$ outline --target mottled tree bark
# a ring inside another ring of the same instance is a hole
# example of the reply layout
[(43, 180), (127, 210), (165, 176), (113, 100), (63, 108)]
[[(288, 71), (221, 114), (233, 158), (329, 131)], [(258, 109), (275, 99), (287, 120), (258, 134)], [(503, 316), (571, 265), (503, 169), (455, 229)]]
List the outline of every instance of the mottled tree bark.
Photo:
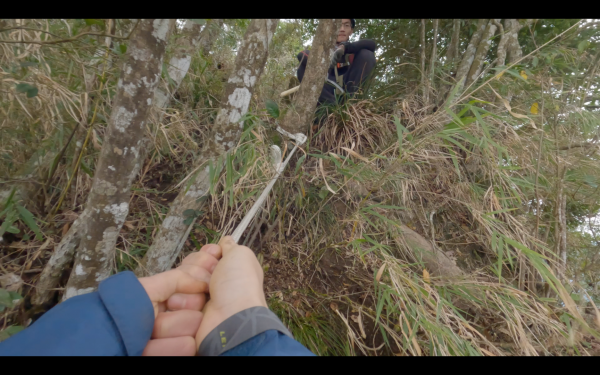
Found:
[(460, 19), (453, 19), (453, 25), (452, 34), (450, 43), (448, 47), (446, 55), (447, 63), (451, 70), (455, 69), (454, 68), (454, 60), (458, 57), (459, 53), (460, 33)]
[(428, 73), (427, 91), (428, 91), (427, 98), (429, 101), (429, 97), (432, 93), (432, 88), (434, 87), (435, 65), (437, 58), (437, 45), (438, 31), (439, 19), (433, 19), (433, 32), (432, 51), (430, 57), (430, 61)]
[(85, 207), (86, 217), (80, 223), (81, 239), (75, 258), (74, 266), (63, 299), (94, 291), (99, 282), (110, 276), (117, 237), (129, 210), (130, 188), (140, 169), (144, 156), (145, 128), (148, 115), (160, 76), (168, 35), (175, 20), (141, 20), (132, 36), (126, 58), (117, 85), (117, 92), (103, 145), (97, 165), (91, 190)]
[(207, 56), (212, 49), (212, 47), (217, 39), (221, 30), (223, 26), (223, 19), (211, 19), (207, 24), (201, 34), (200, 43), (200, 47), (203, 55)]
[(246, 113), (257, 82), (263, 72), (267, 59), (271, 40), (277, 26), (278, 20), (274, 19), (253, 19), (249, 25), (237, 55), (234, 69), (229, 78), (217, 117), (206, 144), (202, 150), (196, 164), (198, 172), (189, 188), (183, 186), (179, 194), (172, 204), (169, 211), (151, 245), (136, 272), (139, 275), (151, 275), (170, 269), (191, 229), (191, 225), (185, 225), (183, 212), (189, 209), (199, 209), (201, 204), (199, 199), (207, 194), (210, 188), (209, 173), (209, 164), (215, 166), (221, 162), (220, 157), (224, 155), (238, 143), (244, 123), (239, 120)]
[[(509, 34), (505, 32), (504, 27), (501, 22), (494, 21), (495, 25), (497, 26), (499, 30), (500, 40), (498, 44), (497, 51), (497, 55), (496, 53), (497, 59), (496, 66), (504, 66), (506, 61), (506, 55), (507, 53), (506, 48), (509, 37)], [(505, 19), (505, 24), (507, 21)]]
[(457, 265), (443, 252), (432, 245), (428, 240), (406, 226), (400, 223), (400, 229), (403, 235), (403, 239), (407, 245), (411, 248), (416, 259), (421, 262), (432, 275), (444, 278), (453, 278), (462, 275), (463, 273)]
[(327, 77), (327, 72), (330, 65), (330, 57), (333, 52), (338, 30), (341, 24), (341, 19), (320, 19), (316, 31), (308, 58), (306, 70), (298, 91), (294, 100), (293, 108), (288, 111), (282, 121), (280, 126), (285, 130), (293, 134), (300, 133), (306, 134), (314, 115), (320, 93)]
[(214, 40), (208, 44), (205, 42), (218, 34), (212, 30), (209, 36), (209, 28), (212, 29), (210, 20), (203, 31), (201, 26), (193, 21), (187, 20), (180, 35), (177, 38), (173, 47), (173, 53), (167, 66), (167, 72), (172, 82), (163, 81), (156, 90), (154, 103), (156, 107), (162, 109), (168, 106), (172, 97), (189, 71), (193, 55), (200, 46), (203, 50), (211, 47)]
[(457, 85), (459, 85), (458, 91), (460, 91), (464, 85), (464, 80), (467, 76), (467, 75), (475, 57), (475, 54), (483, 33), (485, 29), (489, 19), (479, 19), (475, 30), (459, 64), (457, 69), (456, 78)]
[(505, 22), (505, 29), (508, 34), (509, 32), (509, 38), (507, 42), (507, 48), (509, 63), (513, 63), (522, 57), (522, 51), (518, 41), (518, 33), (522, 27), (517, 19), (507, 19)]
[(494, 22), (498, 22), (501, 20), (497, 19), (498, 20), (490, 20), (487, 25), (479, 43), (476, 50), (473, 61), (469, 70), (466, 78), (465, 85), (467, 87), (477, 80), (478, 76), (481, 72), (482, 67), (486, 56), (490, 48), (492, 39), (495, 34), (497, 27)]
[(426, 23), (425, 19), (421, 19), (420, 32), (420, 53), (421, 75), (421, 84), (422, 94), (425, 105), (427, 104), (428, 100), (427, 78), (426, 67), (426, 42), (425, 33)]

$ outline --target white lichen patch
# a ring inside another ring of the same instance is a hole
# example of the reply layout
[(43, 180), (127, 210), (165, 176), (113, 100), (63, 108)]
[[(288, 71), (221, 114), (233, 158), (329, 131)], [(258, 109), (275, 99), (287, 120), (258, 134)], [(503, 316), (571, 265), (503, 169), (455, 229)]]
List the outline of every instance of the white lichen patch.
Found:
[(104, 195), (111, 196), (115, 194), (117, 190), (117, 187), (111, 183), (105, 180), (102, 180), (98, 179), (95, 186), (94, 185), (94, 190), (99, 194)]
[(191, 61), (191, 56), (186, 56), (182, 58), (175, 57), (171, 58), (167, 71), (171, 79), (173, 79), (176, 83), (176, 85), (179, 85), (187, 73), (189, 69)]
[(128, 202), (123, 202), (119, 204), (112, 204), (108, 206), (104, 207), (103, 212), (112, 214), (114, 218), (114, 222), (119, 226), (123, 224), (128, 213)]
[(76, 268), (75, 269), (75, 274), (78, 276), (82, 276), (87, 274), (87, 272), (86, 272), (81, 264), (77, 264)]
[(126, 83), (128, 84), (123, 84), (123, 88), (126, 93), (130, 96), (132, 97), (136, 95), (138, 87), (132, 83)]
[(236, 88), (232, 94), (228, 98), (228, 102), (231, 106), (236, 108), (241, 109), (242, 113), (245, 114), (249, 105), (251, 97), (251, 94), (247, 88)]
[(115, 167), (111, 165), (112, 166), (108, 166), (108, 169), (112, 171), (116, 171)]
[(153, 28), (152, 35), (156, 38), (162, 41), (166, 41), (166, 39), (169, 29), (170, 24), (170, 20), (168, 19), (155, 19), (153, 23)]
[(146, 62), (150, 60), (152, 55), (151, 54), (149, 50), (145, 49), (141, 49), (137, 48), (132, 42), (128, 48), (132, 57), (136, 60)]
[(115, 111), (113, 117), (114, 126), (122, 133), (124, 133), (131, 123), (134, 117), (137, 113), (137, 108), (133, 112), (120, 105)]

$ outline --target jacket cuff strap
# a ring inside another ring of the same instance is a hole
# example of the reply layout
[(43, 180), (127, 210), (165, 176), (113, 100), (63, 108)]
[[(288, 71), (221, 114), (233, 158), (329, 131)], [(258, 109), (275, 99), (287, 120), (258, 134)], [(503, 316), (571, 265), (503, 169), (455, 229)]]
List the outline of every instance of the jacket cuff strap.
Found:
[(261, 306), (257, 306), (246, 309), (235, 314), (221, 323), (206, 336), (199, 347), (198, 355), (203, 356), (217, 356), (231, 349), (253, 337), (268, 330), (276, 330), (288, 336), (293, 339), (292, 335), (275, 314), (265, 307)]

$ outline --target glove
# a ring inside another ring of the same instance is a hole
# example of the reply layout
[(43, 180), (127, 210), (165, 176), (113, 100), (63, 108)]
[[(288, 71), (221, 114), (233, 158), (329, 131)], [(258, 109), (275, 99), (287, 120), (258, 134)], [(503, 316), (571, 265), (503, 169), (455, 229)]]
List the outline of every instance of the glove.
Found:
[(345, 53), (345, 47), (346, 46), (342, 45), (337, 49), (335, 50), (331, 56), (331, 60), (330, 67), (331, 69), (335, 67), (337, 63), (343, 61), (343, 57)]

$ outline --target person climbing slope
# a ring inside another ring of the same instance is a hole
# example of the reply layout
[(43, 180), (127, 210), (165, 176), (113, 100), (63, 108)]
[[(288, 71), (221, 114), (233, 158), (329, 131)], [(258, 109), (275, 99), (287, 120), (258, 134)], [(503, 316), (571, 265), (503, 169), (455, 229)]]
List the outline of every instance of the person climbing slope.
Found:
[[(353, 32), (355, 27), (355, 19), (342, 19), (342, 23), (335, 44), (332, 48), (331, 63), (328, 73), (328, 78), (332, 81), (336, 82), (351, 96), (357, 92), (365, 83), (370, 76), (376, 63), (375, 52), (377, 45), (373, 40), (363, 39), (356, 42), (349, 42), (349, 39)], [(326, 82), (318, 100), (319, 105), (328, 104), (336, 104), (336, 87)], [(305, 71), (310, 50), (304, 50), (297, 55), (300, 65), (297, 71), (297, 76), (300, 82), (302, 81)], [(341, 94), (338, 89), (337, 95)]]

